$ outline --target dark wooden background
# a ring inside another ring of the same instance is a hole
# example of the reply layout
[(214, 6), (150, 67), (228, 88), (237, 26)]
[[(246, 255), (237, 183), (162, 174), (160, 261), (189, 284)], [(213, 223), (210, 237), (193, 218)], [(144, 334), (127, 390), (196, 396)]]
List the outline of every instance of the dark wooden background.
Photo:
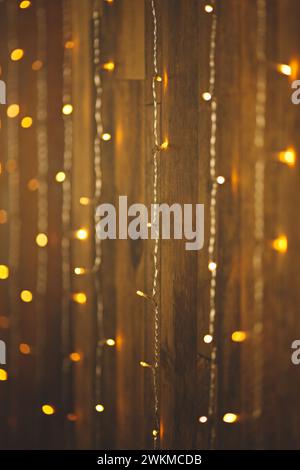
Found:
[[(300, 165), (290, 168), (274, 161), (274, 153), (291, 145), (300, 151), (299, 127), (300, 108), (291, 104), (290, 80), (276, 71), (273, 64), (300, 60), (299, 0), (267, 0), (267, 74), (264, 280), (265, 279), (263, 356), (263, 413), (258, 423), (253, 416), (254, 389), (257, 384), (253, 364), (254, 351), (253, 280), (254, 167), (256, 159), (254, 144), (256, 83), (256, 0), (221, 0), (217, 2), (216, 92), (218, 101), (217, 143), (217, 173), (226, 176), (226, 183), (219, 189), (217, 246), (218, 260), (217, 292), (218, 396), (216, 423), (216, 448), (299, 448), (300, 378), (298, 367), (291, 364), (291, 342), (300, 335), (299, 247), (300, 243), (299, 205)], [(62, 0), (46, 1), (48, 34), (47, 61), (48, 87), (49, 190), (49, 255), (47, 303), (47, 335), (43, 361), (45, 373), (43, 387), (38, 390), (35, 385), (36, 367), (41, 358), (17, 355), (13, 338), (35, 345), (36, 304), (20, 305), (18, 332), (1, 320), (0, 337), (9, 343), (8, 382), (0, 382), (0, 448), (152, 448), (153, 408), (152, 373), (139, 365), (140, 360), (153, 361), (153, 311), (148, 301), (136, 295), (137, 290), (152, 292), (152, 241), (109, 240), (103, 243), (102, 283), (106, 337), (116, 338), (116, 347), (105, 349), (102, 384), (104, 412), (98, 415), (94, 410), (95, 346), (95, 313), (91, 278), (72, 279), (72, 289), (87, 291), (88, 305), (72, 308), (73, 349), (82, 351), (84, 360), (73, 367), (69, 408), (78, 414), (76, 423), (67, 422), (62, 401), (61, 304), (61, 187), (53, 181), (63, 159), (63, 124), (61, 113), (63, 46), (62, 41)], [(163, 240), (160, 245), (159, 303), (161, 315), (161, 366), (160, 371), (161, 447), (171, 449), (209, 448), (209, 425), (198, 423), (199, 416), (207, 415), (209, 386), (209, 367), (205, 357), (210, 356), (211, 346), (203, 342), (209, 319), (209, 273), (208, 268), (210, 107), (200, 96), (208, 88), (209, 72), (208, 62), (211, 16), (204, 12), (204, 0), (157, 0), (159, 71), (164, 78), (159, 93), (160, 140), (169, 139), (169, 148), (159, 156), (159, 201), (169, 203), (205, 203), (205, 246), (200, 252), (186, 252), (183, 241)], [(119, 195), (128, 195), (128, 204), (139, 202), (151, 204), (153, 179), (152, 94), (152, 19), (150, 0), (98, 1), (101, 12), (101, 61), (114, 60), (116, 67), (113, 73), (102, 72), (104, 129), (112, 134), (112, 140), (102, 144), (103, 202), (116, 202)], [(72, 0), (73, 34), (75, 43), (73, 62), (74, 147), (72, 177), (72, 222), (74, 230), (82, 225), (93, 226), (92, 208), (79, 206), (79, 197), (93, 192), (93, 160), (92, 0)], [(19, 134), (19, 146), (22, 233), (18, 288), (26, 286), (34, 291), (36, 270), (37, 197), (26, 189), (27, 181), (36, 175), (37, 168), (35, 127)], [(31, 115), (36, 114), (36, 75), (30, 68), (36, 57), (35, 1), (22, 16), (16, 7), (18, 42), (26, 51), (24, 59), (16, 65), (21, 108)], [(0, 3), (0, 53), (1, 77), (6, 81), (9, 52), (6, 10), (7, 0)], [(72, 242), (72, 263), (90, 265), (93, 254), (92, 240), (85, 243)], [(7, 121), (5, 107), (1, 106), (0, 153), (1, 164), (5, 171), (7, 145)], [(6, 264), (9, 244), (8, 223), (0, 226), (0, 264)], [(10, 318), (7, 290), (10, 280), (0, 282), (0, 316)], [(272, 240), (280, 233), (286, 233), (290, 245), (284, 256), (272, 250)], [(4, 170), (0, 176), (0, 210), (8, 206), (8, 175)], [(56, 405), (57, 412), (53, 417), (41, 416), (40, 404), (48, 401)], [(247, 340), (240, 344), (231, 342), (231, 332), (240, 329), (248, 332)], [(221, 421), (225, 412), (234, 412), (241, 418), (231, 426)], [(97, 425), (101, 430), (100, 441), (94, 439)], [(257, 426), (263, 438), (258, 443)]]

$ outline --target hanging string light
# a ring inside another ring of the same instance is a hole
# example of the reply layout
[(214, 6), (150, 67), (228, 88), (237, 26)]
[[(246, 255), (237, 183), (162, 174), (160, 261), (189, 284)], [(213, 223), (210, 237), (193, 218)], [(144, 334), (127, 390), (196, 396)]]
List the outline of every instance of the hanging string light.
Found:
[[(36, 376), (38, 390), (41, 394), (44, 383), (44, 376), (45, 372), (43, 351), (46, 339), (46, 302), (47, 280), (48, 255), (46, 247), (48, 239), (46, 235), (48, 231), (48, 185), (47, 181), (48, 169), (48, 146), (47, 123), (47, 72), (45, 67), (38, 72), (36, 80), (37, 86), (37, 108), (36, 125), (37, 147), (38, 173), (38, 180), (39, 184), (38, 189), (37, 203), (38, 207), (37, 222), (37, 230), (36, 243), (38, 247), (37, 260), (36, 299), (36, 309), (37, 313), (36, 318), (37, 325), (36, 330), (37, 371)], [(38, 57), (46, 64), (47, 44), (47, 30), (46, 11), (44, 2), (38, 1), (36, 7), (37, 35), (37, 49)]]
[(216, 294), (217, 263), (216, 260), (216, 225), (217, 221), (216, 210), (218, 185), (224, 183), (225, 179), (217, 177), (216, 168), (216, 145), (217, 123), (217, 100), (215, 94), (216, 56), (217, 15), (215, 9), (215, 3), (213, 0), (207, 9), (206, 7), (205, 12), (210, 13), (211, 21), (210, 43), (209, 54), (209, 90), (202, 95), (204, 100), (209, 101), (211, 110), (211, 121), (210, 144), (209, 154), (210, 156), (210, 178), (211, 182), (210, 201), (210, 228), (208, 254), (209, 255), (208, 268), (211, 273), (210, 280), (209, 299), (210, 303), (209, 320), (209, 332), (204, 337), (205, 343), (213, 343), (212, 347), (210, 365), (210, 382), (209, 393), (208, 416), (210, 423), (210, 446), (214, 448), (216, 430), (215, 429), (216, 401), (216, 385), (217, 377), (216, 362), (217, 348), (215, 338)]
[[(24, 291), (20, 292), (20, 270), (21, 223), (20, 204), (20, 193), (19, 152), (19, 129), (17, 119), (7, 119), (7, 169), (11, 168), (14, 171), (8, 171), (8, 193), (9, 235), (9, 241), (8, 264), (10, 272), (9, 289), (9, 322), (11, 327), (10, 332), (10, 348), (9, 363), (11, 368), (14, 372), (14, 381), (18, 387), (19, 367), (18, 346), (20, 342), (20, 304), (19, 300), (21, 295), (22, 301), (27, 302), (32, 300), (32, 294), (28, 291)], [(8, 40), (9, 48), (15, 50), (17, 45), (17, 19), (18, 5), (14, 2), (6, 2), (7, 12), (7, 22)], [(18, 96), (19, 82), (16, 64), (9, 60), (7, 74), (7, 100), (8, 104), (18, 103)]]
[[(263, 395), (262, 385), (263, 363), (263, 302), (264, 288), (263, 265), (264, 239), (264, 198), (265, 164), (264, 158), (265, 136), (266, 100), (266, 0), (257, 0), (257, 29), (256, 50), (257, 68), (256, 91), (256, 119), (254, 140), (255, 152), (257, 156), (255, 164), (254, 187), (254, 236), (255, 244), (253, 258), (254, 292), (254, 330), (253, 341), (254, 353), (253, 357), (254, 371), (254, 382), (253, 417), (258, 420), (262, 413)], [(259, 446), (261, 433), (259, 422), (256, 431), (256, 438)]]
[[(152, 296), (154, 308), (154, 365), (152, 369), (154, 394), (154, 413), (155, 427), (152, 433), (154, 442), (154, 448), (158, 447), (159, 440), (160, 420), (159, 380), (160, 350), (160, 316), (159, 307), (157, 299), (157, 295), (159, 268), (158, 263), (159, 235), (157, 225), (157, 214), (154, 210), (154, 217), (152, 222), (154, 226), (155, 234), (153, 258), (153, 277)], [(156, 77), (159, 76), (158, 68), (157, 49), (158, 34), (157, 33), (157, 18), (155, 0), (151, 0), (151, 4), (153, 23), (153, 65), (154, 73), (152, 81), (153, 111), (153, 136), (154, 140), (153, 161), (153, 204), (157, 207), (158, 197), (158, 158), (160, 150), (168, 148), (168, 143), (167, 139), (162, 145), (164, 146), (159, 146), (158, 127), (158, 102), (156, 89), (157, 83)]]
[[(71, 349), (70, 340), (70, 325), (71, 277), (70, 246), (71, 220), (71, 195), (72, 188), (70, 176), (72, 165), (73, 127), (72, 114), (73, 109), (72, 102), (72, 49), (63, 47), (63, 97), (62, 95), (63, 106), (64, 140), (63, 170), (56, 174), (56, 181), (62, 183), (62, 228), (63, 232), (61, 245), (62, 261), (62, 328), (61, 332), (62, 336), (63, 370), (62, 388), (63, 400), (63, 407), (66, 408), (69, 401), (69, 376), (71, 372), (71, 363), (68, 358)], [(63, 0), (63, 45), (72, 37), (72, 2), (69, 0)]]
[[(102, 109), (102, 85), (100, 69), (100, 22), (99, 3), (95, 0), (93, 8), (93, 58), (94, 80), (95, 95), (94, 110), (95, 125), (94, 148), (94, 190), (93, 201), (96, 205), (100, 204), (102, 188), (101, 146), (101, 140), (106, 141), (111, 140), (111, 135), (103, 132)], [(95, 254), (93, 270), (96, 305), (97, 334), (96, 347), (95, 391), (94, 394), (94, 400), (97, 404), (95, 408), (97, 412), (104, 412), (104, 407), (102, 404), (102, 389), (101, 382), (103, 370), (103, 347), (106, 341), (103, 341), (104, 335), (103, 301), (100, 277), (101, 273), (102, 253), (101, 239), (98, 237), (95, 229), (94, 237), (95, 249)], [(99, 445), (100, 433), (100, 421), (96, 420), (96, 445)], [(98, 217), (95, 210), (95, 228), (98, 222)]]

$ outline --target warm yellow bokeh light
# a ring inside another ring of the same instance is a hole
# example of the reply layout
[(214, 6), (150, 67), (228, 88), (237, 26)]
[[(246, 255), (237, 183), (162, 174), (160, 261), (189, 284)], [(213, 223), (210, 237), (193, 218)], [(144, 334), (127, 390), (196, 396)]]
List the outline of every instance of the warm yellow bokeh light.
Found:
[(30, 7), (31, 5), (31, 1), (27, 0), (22, 0), (19, 5), (20, 9), (26, 9)]
[(95, 410), (98, 412), (103, 412), (104, 410), (104, 406), (102, 404), (98, 404), (95, 406)]
[(217, 266), (217, 264), (215, 262), (211, 261), (210, 263), (209, 261), (208, 268), (211, 272), (212, 272), (216, 270)]
[(71, 352), (73, 353), (70, 353), (69, 357), (72, 362), (80, 362), (81, 358), (81, 355), (80, 354), (76, 352)]
[(114, 71), (115, 67), (115, 65), (113, 61), (109, 61), (107, 62), (102, 64), (102, 68), (107, 71)]
[(81, 267), (75, 267), (74, 269), (74, 273), (77, 275), (81, 275), (85, 273), (86, 271), (86, 269)]
[(9, 270), (8, 266), (4, 265), (0, 265), (0, 279), (3, 280), (7, 279), (9, 276)]
[(26, 129), (31, 127), (33, 123), (33, 119), (29, 116), (27, 116), (23, 118), (21, 122), (21, 127)]
[(286, 253), (288, 248), (288, 241), (286, 236), (284, 235), (282, 235), (277, 238), (278, 239), (273, 240), (272, 245), (273, 249), (278, 252), (281, 253)]
[(245, 331), (236, 331), (232, 333), (231, 338), (233, 342), (242, 342), (246, 340), (247, 335)]
[(101, 137), (101, 138), (103, 141), (107, 141), (111, 140), (112, 137), (111, 134), (107, 133), (103, 133)]
[(87, 302), (87, 298), (86, 294), (82, 292), (77, 292), (79, 293), (75, 293), (72, 295), (73, 301), (79, 304), (85, 304)]
[(39, 182), (36, 178), (32, 178), (32, 179), (28, 181), (27, 186), (30, 191), (36, 191), (39, 187)]
[(12, 104), (8, 106), (7, 111), (7, 116), (10, 118), (14, 118), (19, 115), (20, 109), (19, 105), (17, 104)]
[(115, 340), (110, 338), (106, 340), (106, 344), (109, 346), (115, 346)]
[(224, 176), (218, 176), (217, 179), (217, 183), (220, 185), (224, 184), (225, 182), (226, 181)]
[(207, 416), (203, 416), (199, 417), (199, 422), (204, 424), (204, 422), (205, 424), (208, 420)]
[(4, 369), (0, 369), (0, 381), (6, 381), (8, 377), (8, 376), (7, 372)]
[(32, 291), (27, 290), (23, 290), (20, 295), (20, 297), (23, 302), (28, 303), (32, 301), (33, 297), (32, 293), (30, 292)]
[(238, 420), (238, 416), (236, 414), (232, 413), (226, 413), (223, 417), (223, 421), (227, 423), (233, 423), (237, 421)]
[(91, 203), (91, 199), (87, 197), (83, 196), (81, 196), (79, 201), (81, 205), (86, 206), (90, 205)]
[(209, 4), (206, 4), (204, 8), (205, 12), (209, 13), (213, 12), (213, 6)]
[(33, 62), (31, 68), (32, 66), (32, 70), (34, 71), (38, 71), (42, 68), (43, 64), (44, 63), (40, 60), (37, 60)]
[(25, 343), (21, 343), (19, 346), (19, 350), (21, 354), (28, 355), (31, 353), (31, 348), (29, 344)]
[(207, 344), (210, 344), (213, 340), (213, 339), (212, 335), (208, 334), (207, 334), (203, 337), (203, 341)]
[(140, 361), (140, 366), (146, 368), (151, 368), (152, 366), (148, 363), (144, 361)]
[(74, 41), (68, 40), (70, 41), (66, 41), (65, 46), (66, 49), (73, 49), (75, 44), (74, 45)]
[(88, 237), (88, 231), (86, 229), (82, 228), (78, 230), (77, 230), (75, 234), (75, 237), (80, 240), (86, 240)]
[(43, 233), (39, 233), (36, 237), (36, 242), (39, 247), (43, 247), (47, 246), (48, 240), (48, 239), (47, 235)]
[(73, 106), (70, 104), (65, 104), (62, 109), (62, 111), (64, 115), (68, 115), (72, 114), (73, 110)]
[(64, 182), (66, 178), (66, 176), (64, 172), (62, 171), (61, 171), (57, 173), (55, 177), (56, 181), (60, 183)]
[(48, 404), (44, 404), (42, 407), (42, 412), (46, 415), (53, 415), (55, 412), (55, 410), (53, 406)]
[(292, 69), (290, 65), (286, 64), (278, 64), (277, 67), (278, 72), (282, 73), (283, 75), (290, 76), (292, 75)]
[(166, 150), (168, 148), (169, 144), (168, 139), (165, 139), (163, 143), (160, 145), (160, 149), (162, 150)]
[(211, 93), (207, 92), (204, 92), (202, 95), (203, 100), (206, 101), (210, 101), (212, 98)]
[(23, 58), (24, 54), (24, 51), (21, 49), (14, 49), (11, 53), (11, 60), (16, 61), (17, 61)]
[(295, 150), (291, 147), (284, 151), (279, 152), (279, 161), (286, 164), (291, 167), (295, 166), (296, 160), (296, 154)]

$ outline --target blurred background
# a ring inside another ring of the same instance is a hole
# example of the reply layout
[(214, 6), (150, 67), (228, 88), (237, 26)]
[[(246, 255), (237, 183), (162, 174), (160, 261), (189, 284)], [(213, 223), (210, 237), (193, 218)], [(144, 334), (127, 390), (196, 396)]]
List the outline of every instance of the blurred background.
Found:
[[(299, 208), (300, 107), (291, 103), (292, 82), (298, 78), (300, 31), (299, 27), (300, 3), (296, 0), (1, 0), (0, 5), (0, 78), (6, 86), (6, 103), (0, 104), (0, 339), (6, 343), (6, 364), (0, 364), (0, 449), (282, 449), (299, 448), (300, 378), (298, 367), (291, 362), (292, 342), (300, 337), (298, 256), (300, 243)], [(155, 193), (160, 203), (205, 203), (205, 243), (202, 251), (186, 251), (184, 240), (107, 240), (100, 242), (95, 235), (95, 208), (102, 202), (117, 204), (119, 195), (128, 195), (128, 204), (154, 202)]]

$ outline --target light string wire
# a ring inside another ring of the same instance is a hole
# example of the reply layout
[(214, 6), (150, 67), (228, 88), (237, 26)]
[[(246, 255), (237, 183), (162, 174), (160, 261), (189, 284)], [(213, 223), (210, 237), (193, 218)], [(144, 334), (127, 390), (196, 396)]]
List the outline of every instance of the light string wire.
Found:
[[(9, 361), (14, 382), (18, 382), (19, 371), (18, 348), (20, 333), (20, 322), (19, 289), (20, 279), (19, 266), (20, 262), (21, 232), (20, 195), (19, 149), (19, 141), (18, 120), (14, 119), (8, 119), (7, 124), (7, 166), (10, 167), (8, 178), (9, 222), (9, 251), (8, 255), (10, 274), (9, 292), (10, 326), (10, 356)], [(18, 72), (18, 65), (9, 59), (8, 67), (7, 82), (7, 98), (8, 104), (18, 103), (18, 87), (19, 83)], [(17, 40), (17, 5), (13, 2), (6, 2), (8, 23), (8, 43), (9, 51), (13, 50), (18, 47)], [(15, 414), (15, 404), (13, 400), (11, 413)]]
[[(47, 74), (46, 61), (47, 39), (47, 31), (46, 10), (44, 0), (38, 0), (36, 8), (37, 32), (37, 49), (39, 60), (43, 62), (43, 66), (37, 75), (37, 121), (36, 125), (37, 145), (38, 175), (39, 186), (38, 187), (38, 219), (37, 223), (38, 233), (48, 235), (48, 183), (47, 179), (48, 173), (48, 145), (47, 122)], [(47, 291), (47, 271), (48, 259), (47, 246), (39, 247), (38, 246), (36, 291), (37, 329), (36, 336), (37, 340), (37, 377), (38, 391), (43, 385), (43, 377), (45, 372), (44, 365), (44, 352), (46, 336), (46, 300), (45, 296)]]
[[(63, 166), (66, 176), (62, 186), (62, 240), (61, 244), (62, 264), (62, 332), (63, 376), (62, 385), (63, 407), (66, 408), (69, 401), (71, 365), (69, 359), (69, 354), (71, 346), (70, 333), (70, 313), (71, 307), (70, 303), (71, 291), (71, 256), (70, 252), (71, 246), (70, 240), (71, 226), (72, 196), (71, 171), (72, 167), (73, 139), (73, 124), (72, 115), (63, 115), (64, 131), (64, 143)], [(72, 103), (72, 49), (64, 47), (63, 66), (63, 105)], [(69, 41), (72, 36), (72, 4), (70, 0), (63, 0), (63, 41), (64, 45)]]
[(160, 153), (158, 130), (158, 102), (156, 89), (157, 83), (156, 77), (158, 76), (157, 45), (158, 40), (157, 25), (157, 18), (155, 0), (151, 0), (151, 6), (153, 22), (153, 63), (154, 75), (152, 79), (153, 111), (153, 136), (154, 140), (153, 159), (153, 203), (155, 208), (154, 212), (153, 223), (155, 234), (153, 257), (153, 275), (152, 296), (154, 308), (154, 364), (152, 369), (153, 377), (154, 399), (154, 409), (155, 429), (153, 430), (154, 448), (157, 448), (159, 439), (160, 419), (159, 377), (160, 355), (160, 313), (157, 298), (159, 267), (158, 263), (159, 237), (157, 219), (158, 185), (158, 157)]
[[(255, 244), (253, 258), (254, 290), (254, 335), (253, 339), (254, 353), (254, 401), (253, 417), (259, 421), (262, 411), (262, 388), (263, 366), (262, 360), (263, 348), (263, 306), (264, 288), (263, 265), (264, 237), (264, 192), (265, 170), (264, 152), (265, 140), (266, 98), (266, 0), (257, 0), (257, 29), (256, 50), (257, 68), (256, 91), (256, 118), (254, 140), (254, 146), (256, 154), (254, 181), (254, 238)], [(261, 444), (261, 433), (259, 423), (257, 423), (256, 438), (259, 447)]]
[[(208, 412), (210, 419), (210, 445), (212, 449), (215, 445), (216, 433), (215, 421), (216, 407), (217, 366), (216, 360), (217, 358), (217, 348), (215, 335), (216, 299), (216, 280), (217, 274), (216, 251), (216, 233), (217, 217), (216, 213), (217, 195), (218, 184), (216, 178), (216, 146), (217, 124), (217, 101), (215, 93), (216, 57), (217, 16), (214, 9), (212, 15), (211, 26), (209, 56), (209, 92), (211, 96), (210, 106), (211, 106), (210, 146), (209, 150), (210, 162), (210, 178), (211, 182), (210, 199), (210, 228), (208, 254), (209, 256), (209, 263), (215, 263), (211, 272), (209, 294), (209, 333), (213, 339), (213, 345), (211, 353), (210, 370), (210, 378), (209, 397)], [(211, 3), (215, 7), (214, 2)]]
[[(94, 90), (95, 94), (94, 109), (95, 128), (94, 145), (94, 203), (97, 207), (100, 202), (102, 190), (102, 176), (101, 153), (101, 137), (103, 133), (102, 106), (102, 84), (100, 68), (100, 33), (101, 31), (100, 24), (99, 1), (95, 0), (93, 7), (93, 40)], [(97, 211), (94, 211), (95, 233), (94, 243), (95, 245), (95, 254), (93, 270), (96, 308), (97, 333), (96, 354), (95, 385), (95, 403), (102, 403), (102, 389), (101, 384), (103, 369), (104, 324), (103, 311), (103, 298), (101, 290), (101, 278), (100, 280), (102, 257), (102, 250), (101, 239), (97, 235), (96, 228), (98, 221)], [(98, 419), (96, 423), (96, 445), (99, 444), (100, 436), (100, 420)]]

